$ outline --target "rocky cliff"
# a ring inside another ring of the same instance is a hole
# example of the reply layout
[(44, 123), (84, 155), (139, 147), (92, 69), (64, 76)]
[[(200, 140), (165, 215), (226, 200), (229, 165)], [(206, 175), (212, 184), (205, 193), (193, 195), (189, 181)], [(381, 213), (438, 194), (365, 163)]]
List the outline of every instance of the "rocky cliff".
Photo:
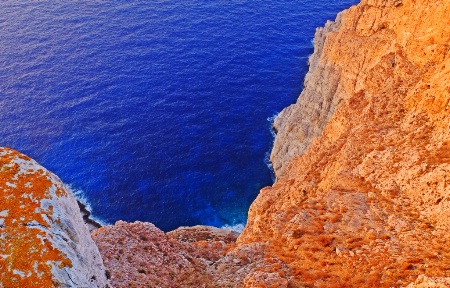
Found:
[(401, 287), (415, 281), (420, 274), (436, 277), (450, 277), (450, 248), (449, 244), (450, 189), (449, 185), (450, 143), (449, 116), (450, 84), (450, 1), (410, 1), (364, 0), (359, 4), (340, 14), (337, 23), (329, 23), (317, 32), (315, 55), (311, 59), (311, 70), (305, 81), (305, 89), (297, 103), (283, 111), (274, 124), (278, 134), (272, 156), (278, 179), (272, 187), (264, 188), (250, 209), (248, 224), (237, 245), (259, 242), (270, 243), (269, 252), (285, 262), (294, 272), (292, 280), (305, 286), (344, 287)]
[(0, 282), (0, 286), (5, 288), (26, 287), (107, 287), (106, 272), (98, 249), (89, 234), (89, 230), (83, 221), (78, 205), (72, 194), (56, 176), (28, 157), (10, 149), (0, 147)]
[[(450, 53), (450, 2), (435, 0), (363, 0), (360, 4), (340, 13), (336, 20), (317, 30), (314, 42), (315, 50), (309, 61), (310, 70), (305, 79), (305, 88), (296, 103), (282, 111), (274, 121), (274, 129), (277, 133), (271, 158), (277, 177), (275, 184), (262, 190), (250, 208), (247, 226), (235, 244), (212, 240), (188, 241), (195, 248), (182, 247), (184, 258), (191, 264), (201, 260), (200, 273), (187, 264), (190, 274), (201, 280), (196, 287), (450, 287), (450, 222), (450, 129)], [(120, 223), (101, 231), (132, 228), (143, 224)], [(177, 254), (174, 243), (170, 251), (161, 245), (150, 253)], [(193, 285), (190, 280), (169, 284), (175, 287), (189, 287)], [(102, 252), (106, 236), (97, 234), (95, 238)], [(199, 245), (213, 257), (208, 259), (195, 252)], [(161, 239), (155, 243), (166, 243), (169, 236), (156, 231)], [(120, 269), (113, 269), (112, 274), (120, 275)], [(196, 239), (194, 230), (190, 236)], [(187, 262), (182, 259), (174, 263)]]
[[(92, 231), (92, 235), (105, 261), (106, 273), (115, 287), (423, 287), (450, 287), (450, 103), (450, 1), (436, 0), (363, 0), (359, 4), (339, 14), (335, 22), (329, 22), (316, 33), (314, 54), (310, 58), (310, 70), (305, 80), (305, 88), (297, 102), (281, 112), (273, 124), (277, 134), (271, 157), (277, 177), (275, 185), (263, 189), (250, 208), (246, 228), (238, 238), (233, 232), (207, 227), (182, 228), (166, 234), (150, 223), (119, 223)], [(57, 283), (83, 283), (87, 288), (106, 284), (100, 260), (75, 209), (76, 204), (55, 177), (26, 157), (6, 149), (1, 149), (2, 193), (0, 212), (0, 235), (5, 241), (0, 242), (0, 287), (19, 287), (16, 283), (24, 283), (22, 287), (43, 287)], [(76, 257), (78, 249), (86, 249), (79, 252), (90, 257)], [(41, 286), (32, 286), (33, 281), (44, 281)]]

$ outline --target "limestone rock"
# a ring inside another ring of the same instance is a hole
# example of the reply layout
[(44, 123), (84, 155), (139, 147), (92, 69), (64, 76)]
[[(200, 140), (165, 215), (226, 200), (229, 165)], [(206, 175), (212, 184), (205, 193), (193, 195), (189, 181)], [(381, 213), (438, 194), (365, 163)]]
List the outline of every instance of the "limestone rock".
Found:
[(21, 287), (107, 287), (108, 283), (105, 275), (105, 271), (99, 251), (91, 238), (87, 227), (83, 222), (76, 200), (72, 194), (56, 176), (28, 157), (10, 149), (0, 147), (0, 287), (10, 288)]
[(340, 28), (342, 19), (347, 11), (342, 11), (337, 17), (335, 22), (329, 20), (324, 27), (317, 29), (314, 39), (314, 52), (309, 59), (309, 71), (305, 77), (304, 88), (296, 103), (291, 105), (280, 112), (274, 121), (273, 126), (276, 136), (270, 157), (276, 176), (281, 175), (284, 170), (285, 165), (293, 158), (304, 153), (311, 143), (314, 138), (320, 136), (325, 126), (330, 118), (333, 114), (337, 104), (343, 96), (342, 94), (349, 93), (343, 88), (341, 77), (349, 77), (350, 75), (342, 75), (342, 68), (334, 63), (328, 63), (325, 47), (328, 35), (335, 34)]

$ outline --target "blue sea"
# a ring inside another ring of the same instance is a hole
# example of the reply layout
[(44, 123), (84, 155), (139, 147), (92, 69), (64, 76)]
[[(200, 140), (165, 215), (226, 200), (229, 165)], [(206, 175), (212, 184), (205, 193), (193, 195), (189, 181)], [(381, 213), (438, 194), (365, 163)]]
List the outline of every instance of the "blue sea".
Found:
[(213, 0), (207, 1), (157, 0), (151, 1), (5, 1), (0, 4), (0, 145), (14, 148), (30, 156), (55, 173), (81, 197), (88, 202), (95, 217), (105, 223), (113, 223), (118, 220), (151, 222), (166, 231), (185, 225), (239, 226), (245, 224), (248, 208), (262, 187), (273, 184), (273, 176), (266, 158), (273, 142), (270, 119), (285, 107), (295, 102), (301, 90), (304, 76), (307, 71), (307, 58), (313, 51), (312, 41), (316, 27), (323, 26), (326, 20), (333, 20), (338, 12), (359, 1), (353, 0), (309, 0), (287, 1)]

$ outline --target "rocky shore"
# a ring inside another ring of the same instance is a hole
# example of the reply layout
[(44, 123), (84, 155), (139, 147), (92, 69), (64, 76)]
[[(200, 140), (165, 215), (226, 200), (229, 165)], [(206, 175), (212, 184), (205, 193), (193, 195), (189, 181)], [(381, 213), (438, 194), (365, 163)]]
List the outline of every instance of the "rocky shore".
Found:
[(363, 0), (358, 4), (343, 12), (316, 32), (314, 53), (309, 60), (310, 70), (305, 79), (305, 88), (297, 102), (281, 112), (274, 122), (276, 137), (271, 157), (277, 178), (274, 186), (264, 188), (250, 207), (247, 224), (242, 234), (211, 227), (183, 227), (166, 234), (150, 223), (118, 221), (115, 225), (94, 229), (90, 235), (74, 198), (66, 191), (58, 178), (27, 157), (8, 149), (0, 149), (1, 188), (0, 215), (0, 287), (191, 287), (450, 287), (450, 85), (450, 2), (438, 0)]

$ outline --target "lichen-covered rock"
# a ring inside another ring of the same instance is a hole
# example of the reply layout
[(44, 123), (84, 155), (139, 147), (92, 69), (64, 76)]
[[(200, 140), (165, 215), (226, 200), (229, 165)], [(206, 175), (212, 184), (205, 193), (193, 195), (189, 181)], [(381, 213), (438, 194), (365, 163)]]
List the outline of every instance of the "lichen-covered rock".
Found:
[(0, 287), (8, 288), (21, 287), (106, 287), (108, 283), (105, 274), (105, 270), (98, 250), (90, 236), (89, 232), (81, 217), (78, 205), (73, 195), (56, 176), (28, 157), (8, 148), (0, 148)]

